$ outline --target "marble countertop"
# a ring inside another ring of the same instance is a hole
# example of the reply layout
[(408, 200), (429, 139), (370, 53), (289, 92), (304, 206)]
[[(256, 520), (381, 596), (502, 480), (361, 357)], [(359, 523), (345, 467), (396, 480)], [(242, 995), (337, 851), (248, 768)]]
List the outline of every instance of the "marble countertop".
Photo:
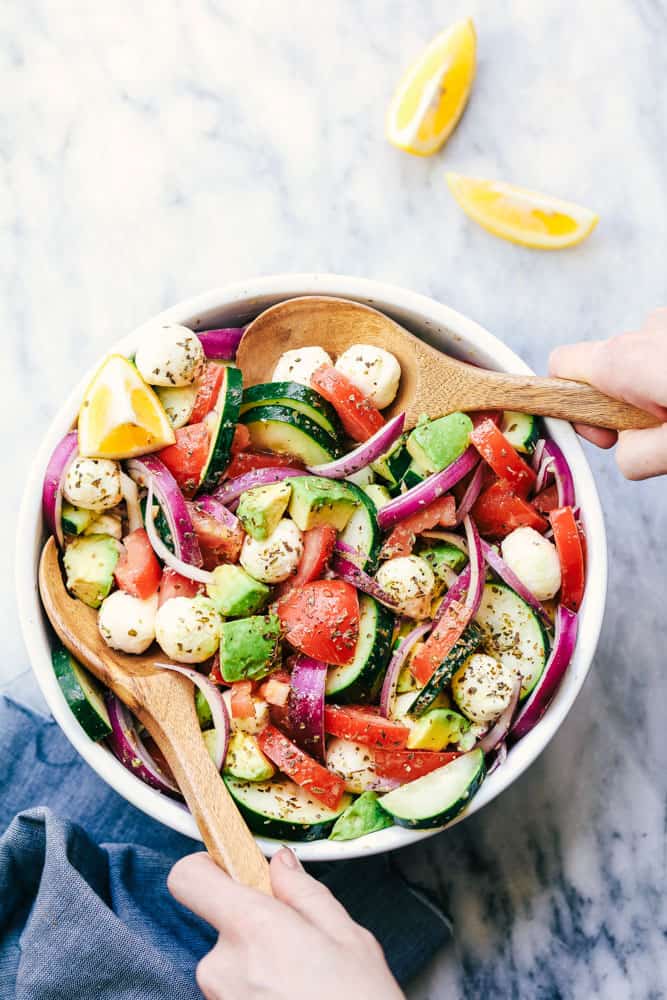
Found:
[[(0, 420), (5, 429), (0, 517), (5, 552), (13, 552), (15, 516), (28, 463), (63, 393), (112, 340), (156, 312), (196, 292), (253, 274), (292, 271), (333, 271), (385, 279), (429, 294), (480, 321), (542, 371), (554, 344), (627, 330), (666, 298), (667, 215), (665, 211), (667, 10), (661, 0), (516, 0), (506, 3), (375, 0), (263, 0), (93, 4), (35, 0), (5, 6), (0, 44), (0, 84), (4, 98), (0, 164), (1, 330), (4, 379)], [(667, 525), (664, 482), (626, 485), (610, 457), (590, 452), (608, 521), (611, 572), (608, 611), (594, 670), (564, 726), (542, 757), (507, 793), (459, 828), (401, 855), (402, 864), (438, 892), (454, 921), (457, 936), (410, 992), (413, 1000), (482, 997), (657, 1000), (667, 994), (666, 921), (663, 894), (666, 749), (664, 734), (666, 620), (663, 614)], [(383, 138), (383, 113), (398, 75), (443, 24), (471, 13), (479, 33), (479, 72), (469, 108), (444, 153), (423, 161), (397, 152)], [(581, 248), (554, 254), (532, 252), (496, 240), (460, 214), (443, 181), (447, 169), (517, 182), (584, 203), (600, 212), (600, 227)], [(5, 639), (0, 688), (39, 706), (17, 625), (11, 572), (0, 579)]]

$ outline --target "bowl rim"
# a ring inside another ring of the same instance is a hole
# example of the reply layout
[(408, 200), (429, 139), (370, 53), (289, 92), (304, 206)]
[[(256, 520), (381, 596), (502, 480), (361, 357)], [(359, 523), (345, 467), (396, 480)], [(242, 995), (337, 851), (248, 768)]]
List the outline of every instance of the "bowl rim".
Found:
[[(532, 369), (505, 344), (473, 320), (430, 297), (381, 281), (337, 274), (297, 273), (264, 276), (219, 287), (179, 302), (139, 326), (111, 346), (108, 353), (131, 349), (144, 328), (156, 322), (182, 322), (196, 329), (208, 326), (207, 315), (225, 311), (250, 318), (272, 298), (275, 302), (301, 295), (316, 294), (338, 296), (368, 304), (404, 321), (408, 313), (419, 335), (432, 340), (449, 336), (448, 349), (481, 358), (486, 364), (508, 372), (532, 373)], [(89, 739), (67, 706), (51, 666), (49, 627), (41, 608), (35, 572), (44, 534), (41, 509), (41, 488), (45, 468), (54, 446), (70, 427), (85, 388), (100, 360), (74, 387), (53, 417), (31, 464), (19, 511), (15, 571), (19, 620), (32, 667), (47, 705), (69, 741), (99, 776), (134, 806), (180, 833), (200, 841), (195, 822), (185, 806), (148, 787), (123, 767), (109, 751)], [(488, 777), (468, 807), (448, 827), (474, 814), (517, 780), (548, 745), (572, 707), (590, 669), (601, 630), (606, 601), (607, 553), (603, 513), (592, 472), (572, 427), (562, 421), (546, 419), (547, 429), (564, 451), (572, 469), (587, 535), (587, 587), (579, 618), (580, 626), (575, 655), (561, 686), (538, 725), (514, 747), (502, 767)], [(391, 827), (354, 841), (289, 842), (300, 859), (313, 862), (349, 859), (398, 849), (441, 832), (449, 827), (420, 831)], [(279, 841), (256, 837), (261, 848), (269, 857), (282, 846)]]

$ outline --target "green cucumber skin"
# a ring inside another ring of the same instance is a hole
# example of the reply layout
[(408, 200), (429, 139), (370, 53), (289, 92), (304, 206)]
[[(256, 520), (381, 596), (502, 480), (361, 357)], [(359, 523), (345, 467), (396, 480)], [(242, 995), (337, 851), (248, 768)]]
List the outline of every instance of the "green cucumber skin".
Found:
[(395, 617), (388, 609), (372, 598), (367, 598), (375, 603), (377, 624), (375, 634), (375, 640), (370, 654), (353, 680), (347, 686), (326, 693), (327, 699), (342, 704), (355, 704), (373, 702), (379, 693), (386, 670), (392, 654), (392, 644), (395, 622)]
[(525, 454), (532, 454), (541, 435), (541, 428), (539, 419), (533, 415), (521, 414), (516, 415), (519, 421), (528, 425), (524, 430), (518, 429), (511, 429), (506, 425), (512, 421), (507, 416), (511, 411), (505, 411), (499, 427), (510, 443), (516, 450)]
[(327, 838), (340, 814), (332, 818), (319, 823), (307, 824), (293, 823), (287, 820), (281, 820), (264, 816), (247, 807), (243, 801), (234, 795), (233, 783), (222, 777), (237, 807), (241, 813), (251, 831), (259, 836), (282, 841), (295, 841), (308, 842)]
[(296, 428), (309, 437), (330, 456), (330, 461), (342, 456), (342, 447), (334, 437), (313, 421), (300, 412), (281, 405), (266, 405), (254, 407), (241, 415), (240, 421), (247, 425), (262, 422), (273, 422), (282, 423)]
[(468, 787), (466, 794), (444, 811), (431, 817), (416, 819), (407, 819), (399, 817), (388, 811), (395, 825), (405, 828), (414, 829), (429, 829), (442, 826), (450, 822), (460, 814), (478, 791), (486, 775), (486, 765), (482, 757), (482, 763), (472, 782)]
[[(244, 390), (241, 408), (241, 415), (258, 406), (273, 405), (289, 406), (291, 402), (296, 401), (308, 408), (304, 413), (317, 423), (337, 440), (343, 438), (343, 429), (339, 418), (332, 405), (313, 389), (294, 382), (273, 382), (254, 385)], [(308, 414), (308, 409), (314, 412)]]
[(466, 658), (478, 648), (482, 641), (482, 631), (473, 621), (452, 649), (444, 661), (436, 670), (431, 678), (418, 694), (410, 707), (408, 714), (413, 717), (421, 716), (436, 699), (441, 691)]
[(55, 674), (62, 692), (72, 713), (92, 741), (98, 742), (110, 735), (112, 731), (90, 706), (81, 687), (71, 667), (70, 655), (66, 649), (60, 647), (52, 650), (52, 662)]
[(366, 554), (366, 560), (364, 564), (361, 568), (365, 573), (373, 574), (376, 570), (382, 544), (382, 541), (377, 522), (378, 510), (372, 499), (357, 485), (346, 480), (346, 484), (354, 494), (356, 499), (361, 507), (365, 508), (369, 515), (371, 543), (369, 551)]
[(216, 429), (214, 441), (204, 469), (198, 492), (205, 493), (213, 489), (217, 486), (222, 474), (229, 463), (231, 445), (233, 440), (236, 426), (239, 420), (242, 397), (242, 375), (241, 370), (233, 366), (227, 366), (225, 380), (221, 389), (225, 393), (219, 425)]

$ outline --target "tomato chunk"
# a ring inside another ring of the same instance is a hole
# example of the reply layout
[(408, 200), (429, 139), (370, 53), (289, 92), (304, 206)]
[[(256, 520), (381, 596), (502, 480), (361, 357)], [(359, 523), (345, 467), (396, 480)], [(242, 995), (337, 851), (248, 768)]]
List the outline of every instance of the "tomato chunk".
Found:
[(203, 510), (196, 502), (185, 502), (192, 521), (194, 530), (200, 544), (205, 565), (216, 565), (223, 560), (237, 562), (239, 557), (244, 538), (244, 533), (240, 523), (233, 526), (227, 525)]
[(180, 596), (192, 598), (201, 592), (202, 587), (199, 583), (181, 575), (172, 569), (165, 567), (162, 572), (162, 577), (159, 584), (159, 592), (158, 603), (160, 607), (169, 599)]
[(396, 721), (388, 719), (368, 707), (326, 705), (325, 710), (325, 731), (331, 735), (346, 739), (369, 746), (390, 749), (401, 749), (406, 747), (410, 731), (408, 727)]
[(261, 750), (280, 770), (320, 801), (331, 809), (337, 808), (344, 793), (344, 780), (339, 776), (334, 774), (303, 751), (272, 725), (268, 725), (258, 737)]
[(346, 432), (354, 441), (364, 442), (374, 435), (385, 423), (383, 416), (374, 404), (345, 376), (332, 366), (324, 365), (314, 373), (311, 382), (313, 387), (334, 406)]
[(288, 701), (290, 692), (290, 676), (285, 672), (276, 672), (260, 685), (258, 691), (259, 695), (269, 704), (279, 707), (285, 707)]
[(505, 480), (517, 495), (526, 497), (536, 482), (536, 472), (525, 462), (492, 420), (486, 418), (474, 428), (470, 436), (470, 441), (477, 449), (482, 457), (491, 467), (498, 477)]
[(294, 576), (281, 583), (276, 590), (276, 598), (282, 597), (294, 589), (319, 578), (326, 568), (333, 552), (337, 537), (337, 531), (330, 525), (321, 525), (303, 532), (303, 552)]
[(436, 526), (453, 527), (456, 523), (456, 503), (454, 497), (450, 495), (445, 495), (412, 515), (406, 518), (393, 529), (383, 547), (382, 554), (383, 558), (390, 558), (410, 555), (413, 549), (419, 534)]
[[(243, 450), (234, 454), (225, 474), (225, 479), (231, 479), (260, 468), (284, 467), (293, 469), (298, 472), (303, 472), (303, 466), (294, 456)], [(237, 431), (239, 426), (246, 426), (237, 424)], [(231, 451), (234, 452), (234, 444)]]
[(194, 424), (203, 421), (206, 416), (215, 406), (225, 374), (225, 366), (209, 360), (206, 365), (203, 373), (199, 381), (197, 394), (189, 423)]
[(144, 528), (139, 528), (124, 537), (122, 551), (114, 572), (116, 583), (120, 589), (131, 595), (144, 600), (156, 593), (161, 579), (161, 568)]
[(547, 513), (555, 509), (559, 506), (557, 486), (554, 484), (544, 489), (534, 497), (532, 502), (536, 509), (542, 513)]
[(292, 591), (278, 604), (278, 613), (289, 643), (301, 652), (332, 665), (346, 665), (353, 659), (359, 632), (359, 602), (356, 588), (343, 580), (316, 580)]
[(375, 769), (380, 776), (390, 778), (403, 783), (407, 783), (448, 764), (462, 754), (458, 752), (437, 752), (425, 750), (390, 750), (378, 749), (374, 751)]
[(517, 527), (529, 526), (543, 534), (547, 529), (548, 523), (530, 502), (516, 495), (504, 480), (498, 480), (481, 493), (472, 509), (472, 516), (480, 533), (494, 539), (503, 538)]
[(176, 480), (184, 495), (189, 496), (194, 495), (200, 481), (202, 471), (208, 457), (209, 445), (209, 433), (204, 423), (197, 423), (175, 430), (176, 443), (156, 452), (157, 457), (165, 464)]
[(583, 599), (585, 584), (585, 568), (584, 555), (580, 533), (572, 508), (568, 506), (551, 511), (549, 516), (553, 530), (554, 539), (561, 566), (561, 602), (572, 611), (578, 611)]
[(240, 423), (236, 425), (232, 442), (230, 449), (232, 455), (240, 454), (250, 447), (251, 440), (250, 433), (246, 425)]
[(231, 713), (233, 718), (250, 718), (254, 717), (254, 703), (252, 695), (253, 686), (252, 681), (245, 680), (234, 682), (231, 686)]
[(410, 670), (421, 685), (427, 684), (435, 671), (444, 661), (469, 624), (471, 617), (471, 610), (459, 601), (453, 600), (425, 642), (415, 652), (410, 662)]

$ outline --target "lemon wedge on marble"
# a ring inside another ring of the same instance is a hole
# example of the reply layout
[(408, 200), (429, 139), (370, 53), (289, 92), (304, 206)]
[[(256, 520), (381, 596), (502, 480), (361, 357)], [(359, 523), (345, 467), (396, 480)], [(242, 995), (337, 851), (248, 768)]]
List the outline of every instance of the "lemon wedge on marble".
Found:
[(111, 459), (124, 459), (148, 453), (174, 443), (175, 435), (167, 414), (154, 391), (145, 383), (132, 363), (125, 357), (115, 354), (108, 357), (96, 373), (87, 389), (79, 412), (78, 429), (79, 452), (81, 456)]
[(587, 208), (510, 184), (448, 173), (447, 182), (456, 201), (469, 216), (494, 235), (528, 247), (542, 249), (558, 249), (574, 246), (587, 237), (597, 224), (599, 217)]
[(472, 20), (468, 18), (458, 22), (435, 37), (402, 79), (388, 109), (386, 123), (386, 134), (391, 143), (404, 151), (420, 156), (428, 156), (440, 149), (454, 129), (464, 110), (475, 75), (476, 63), (476, 35)]

